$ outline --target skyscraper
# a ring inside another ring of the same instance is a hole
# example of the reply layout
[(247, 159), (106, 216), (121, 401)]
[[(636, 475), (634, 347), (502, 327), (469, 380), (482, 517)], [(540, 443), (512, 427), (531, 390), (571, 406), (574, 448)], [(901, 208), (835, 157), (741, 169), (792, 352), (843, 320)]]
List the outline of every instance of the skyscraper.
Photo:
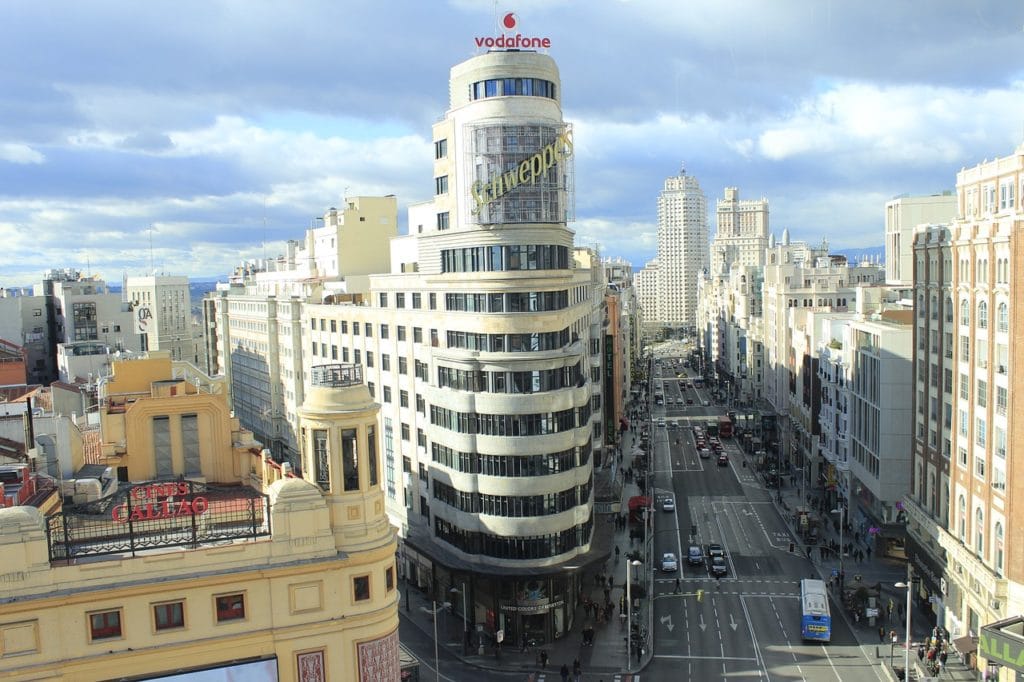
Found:
[(688, 175), (683, 168), (678, 176), (667, 178), (658, 199), (658, 305), (656, 315), (657, 321), (669, 326), (693, 327), (696, 323), (698, 276), (709, 267), (707, 212), (707, 200), (696, 178)]
[(716, 214), (717, 230), (711, 246), (711, 263), (710, 276), (714, 278), (727, 277), (730, 268), (734, 263), (744, 266), (763, 267), (769, 234), (769, 211), (767, 198), (740, 200), (738, 187), (726, 187), (724, 193), (724, 197), (718, 200)]

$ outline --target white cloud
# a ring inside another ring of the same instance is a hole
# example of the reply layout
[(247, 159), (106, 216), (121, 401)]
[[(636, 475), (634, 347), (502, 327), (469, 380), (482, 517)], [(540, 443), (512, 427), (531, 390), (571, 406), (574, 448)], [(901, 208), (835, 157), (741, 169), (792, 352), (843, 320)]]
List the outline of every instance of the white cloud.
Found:
[(42, 164), (45, 160), (45, 155), (25, 144), (11, 143), (4, 143), (0, 145), (0, 160), (18, 164)]

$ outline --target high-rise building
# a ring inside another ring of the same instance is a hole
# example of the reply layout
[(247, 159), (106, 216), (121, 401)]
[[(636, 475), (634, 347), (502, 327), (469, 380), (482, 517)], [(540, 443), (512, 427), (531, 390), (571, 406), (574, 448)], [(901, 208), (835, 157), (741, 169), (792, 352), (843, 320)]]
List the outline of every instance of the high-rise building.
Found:
[(681, 170), (680, 174), (666, 179), (657, 203), (658, 235), (658, 287), (656, 319), (663, 324), (676, 327), (695, 327), (698, 297), (697, 278), (709, 268), (707, 212), (707, 200), (696, 178)]
[(946, 224), (953, 218), (956, 212), (956, 197), (949, 191), (940, 194), (925, 196), (899, 196), (887, 202), (885, 208), (885, 254), (886, 284), (910, 289), (913, 279), (913, 245), (915, 228), (921, 224)]
[(1024, 547), (1013, 529), (1021, 527), (1024, 478), (1013, 475), (1016, 453), (1013, 443), (1024, 440), (1024, 420), (1014, 418), (1012, 396), (1024, 390), (1024, 374), (1015, 371), (1024, 361), (1024, 348), (1011, 342), (1024, 328), (1014, 307), (1023, 289), (1016, 274), (1024, 271), (1021, 245), (1024, 217), (1019, 198), (1024, 194), (1024, 149), (1021, 145), (1013, 154), (961, 170), (956, 177), (956, 217), (947, 225), (921, 226), (914, 238), (914, 292), (917, 310), (915, 330), (915, 432), (912, 489), (907, 498), (909, 545), (917, 572), (924, 576), (919, 596), (928, 598), (959, 649), (977, 645), (980, 670), (989, 662), (1024, 673), (1024, 667), (995, 642), (1001, 626), (1024, 610)]
[(768, 200), (764, 198), (753, 200), (739, 198), (739, 190), (734, 187), (726, 187), (724, 193), (724, 197), (718, 200), (716, 208), (716, 219), (717, 231), (711, 245), (711, 261), (710, 276), (714, 278), (726, 277), (732, 265), (763, 267), (769, 232), (769, 213)]
[(146, 350), (167, 350), (172, 359), (190, 362), (200, 369), (205, 367), (203, 343), (192, 322), (189, 280), (186, 276), (155, 275), (138, 277), (127, 277), (124, 283), (125, 297), (132, 303), (137, 329), (145, 338)]
[(656, 258), (649, 261), (639, 270), (634, 273), (633, 282), (639, 308), (641, 312), (643, 328), (648, 330), (658, 326), (657, 318), (658, 282), (658, 263)]

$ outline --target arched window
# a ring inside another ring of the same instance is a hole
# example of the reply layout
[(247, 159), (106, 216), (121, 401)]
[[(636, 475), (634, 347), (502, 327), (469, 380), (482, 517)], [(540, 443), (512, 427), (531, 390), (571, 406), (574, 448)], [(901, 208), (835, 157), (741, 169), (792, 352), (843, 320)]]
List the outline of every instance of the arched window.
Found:
[(969, 305), (966, 299), (961, 302), (960, 307), (960, 325), (965, 326), (969, 326), (970, 322), (969, 315)]
[(928, 478), (929, 506), (930, 511), (933, 516), (937, 516), (939, 514), (938, 501), (938, 491), (936, 485), (936, 477), (934, 472), (930, 472)]
[(951, 297), (947, 297), (945, 303), (945, 320), (948, 324), (953, 322), (954, 309)]
[(957, 519), (958, 533), (958, 537), (961, 543), (964, 543), (966, 539), (966, 502), (964, 496), (960, 495), (958, 499), (958, 515)]
[(993, 559), (995, 571), (1002, 576), (1003, 571), (1004, 557), (1004, 534), (1002, 522), (997, 521), (994, 526), (994, 555)]
[(980, 556), (984, 556), (984, 512), (980, 507), (976, 509), (975, 530), (975, 551)]
[(978, 314), (977, 325), (979, 329), (987, 329), (988, 316), (987, 313), (987, 304), (984, 300), (978, 303)]
[(999, 302), (997, 309), (997, 331), (1005, 333), (1008, 333), (1009, 324), (1008, 317), (1008, 305), (1004, 302)]

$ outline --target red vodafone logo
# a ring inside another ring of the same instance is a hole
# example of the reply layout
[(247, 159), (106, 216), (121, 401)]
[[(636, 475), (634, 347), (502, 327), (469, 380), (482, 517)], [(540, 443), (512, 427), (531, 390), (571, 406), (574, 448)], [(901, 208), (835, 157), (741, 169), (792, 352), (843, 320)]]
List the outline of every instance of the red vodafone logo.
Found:
[[(527, 37), (517, 33), (510, 33), (492, 37), (476, 37), (475, 41), (478, 48), (526, 49), (535, 48), (550, 48), (551, 44), (550, 38), (544, 37)], [(504, 15), (501, 20), (501, 26), (504, 31), (514, 31), (518, 25), (518, 18), (515, 13), (509, 12)]]

